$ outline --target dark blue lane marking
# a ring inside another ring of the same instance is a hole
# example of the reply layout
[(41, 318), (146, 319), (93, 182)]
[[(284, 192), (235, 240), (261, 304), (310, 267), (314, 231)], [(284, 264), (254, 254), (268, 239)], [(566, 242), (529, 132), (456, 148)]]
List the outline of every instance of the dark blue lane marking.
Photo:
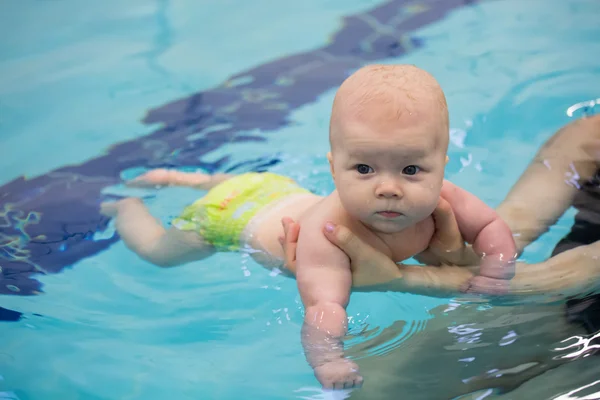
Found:
[[(37, 273), (56, 273), (82, 259), (107, 248), (119, 238), (97, 241), (93, 240), (94, 233), (105, 229), (108, 221), (97, 212), (102, 189), (118, 183), (123, 170), (139, 167), (200, 167), (212, 171), (222, 170), (228, 158), (209, 163), (201, 161), (202, 156), (231, 142), (266, 141), (267, 137), (250, 136), (242, 132), (253, 130), (264, 132), (274, 131), (288, 125), (290, 112), (301, 106), (316, 101), (318, 96), (341, 83), (352, 71), (368, 62), (402, 55), (422, 45), (421, 41), (409, 35), (414, 30), (441, 19), (450, 11), (474, 2), (470, 0), (391, 0), (365, 13), (345, 17), (342, 29), (335, 34), (327, 45), (313, 51), (288, 56), (238, 74), (213, 89), (198, 93), (149, 111), (142, 121), (147, 124), (162, 124), (160, 128), (147, 136), (113, 145), (102, 154), (81, 164), (69, 165), (30, 179), (20, 177), (2, 186), (0, 192), (0, 293), (27, 295), (39, 293), (42, 285), (33, 277)], [(278, 161), (275, 157), (270, 160), (250, 160), (252, 167), (261, 169)], [(0, 319), (6, 315), (16, 317), (10, 312), (2, 311)]]

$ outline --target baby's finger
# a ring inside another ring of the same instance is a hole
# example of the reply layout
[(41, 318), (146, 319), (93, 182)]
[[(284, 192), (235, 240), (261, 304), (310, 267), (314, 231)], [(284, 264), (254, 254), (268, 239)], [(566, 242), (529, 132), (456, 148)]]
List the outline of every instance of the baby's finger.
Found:
[(362, 377), (359, 377), (349, 381), (344, 385), (344, 389), (351, 389), (360, 388), (362, 385)]
[(364, 377), (358, 376), (354, 381), (354, 388), (358, 388), (362, 387), (364, 379), (362, 378)]

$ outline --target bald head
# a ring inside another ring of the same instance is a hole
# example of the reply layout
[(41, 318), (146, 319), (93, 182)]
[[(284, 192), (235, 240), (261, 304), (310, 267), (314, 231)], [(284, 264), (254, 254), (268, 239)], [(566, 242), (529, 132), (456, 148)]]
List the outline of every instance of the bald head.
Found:
[(439, 122), (444, 128), (435, 131), (440, 131), (440, 145), (447, 147), (448, 141), (448, 112), (445, 96), (440, 86), (433, 76), (423, 70), (411, 65), (368, 65), (358, 70), (343, 82), (336, 94), (333, 105), (330, 126), (330, 141), (333, 149), (343, 131), (340, 126), (349, 121), (358, 121), (381, 126), (383, 132), (386, 125), (403, 124), (410, 124), (416, 121), (430, 120)]

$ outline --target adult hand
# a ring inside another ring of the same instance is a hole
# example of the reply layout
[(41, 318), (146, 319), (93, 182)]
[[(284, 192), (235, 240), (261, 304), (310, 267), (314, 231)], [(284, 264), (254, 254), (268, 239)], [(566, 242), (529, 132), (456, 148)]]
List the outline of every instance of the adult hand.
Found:
[[(351, 265), (353, 281), (353, 286), (370, 286), (388, 282), (395, 279), (402, 277), (399, 266), (387, 256), (365, 243), (357, 237), (348, 229), (344, 226), (336, 226), (332, 223), (327, 223), (324, 228), (323, 232), (327, 239), (337, 246), (347, 254), (351, 261)], [(296, 250), (300, 229), (300, 225), (289, 218), (283, 218), (282, 223), (284, 230), (284, 237), (278, 238), (284, 249), (285, 257), (285, 265), (295, 276), (296, 270)]]
[[(346, 253), (351, 261), (353, 288), (358, 291), (365, 287), (368, 291), (378, 290), (408, 292), (445, 297), (459, 294), (459, 288), (464, 287), (473, 276), (470, 268), (465, 268), (446, 266), (416, 266), (398, 265), (386, 255), (365, 243), (356, 236), (345, 226), (328, 223), (324, 228), (323, 233), (327, 239)], [(285, 218), (281, 221), (284, 228), (284, 236), (279, 239), (284, 249), (286, 267), (295, 275), (296, 269), (296, 247), (301, 226), (289, 218)]]
[[(398, 265), (392, 261), (389, 257), (363, 242), (344, 226), (335, 227), (332, 223), (327, 223), (323, 232), (328, 240), (343, 250), (351, 258), (354, 285), (367, 285), (385, 282), (400, 277)], [(428, 249), (414, 258), (425, 265), (475, 265), (479, 264), (479, 258), (473, 251), (471, 247), (467, 247), (463, 239), (450, 204), (442, 197), (433, 213), (435, 224), (435, 231)], [(296, 248), (300, 230), (300, 226), (290, 218), (283, 218), (284, 237), (278, 238), (284, 249), (286, 266), (294, 275), (296, 271)]]
[(472, 247), (466, 245), (458, 226), (453, 210), (449, 202), (441, 197), (437, 206), (432, 215), (435, 225), (435, 230), (428, 249), (414, 258), (426, 265), (440, 265), (473, 266), (478, 265), (480, 261), (480, 257), (473, 251)]
[(284, 267), (288, 270), (295, 276), (296, 274), (296, 252), (300, 229), (300, 225), (290, 218), (284, 217), (281, 221), (284, 231), (284, 236), (278, 238), (284, 250)]

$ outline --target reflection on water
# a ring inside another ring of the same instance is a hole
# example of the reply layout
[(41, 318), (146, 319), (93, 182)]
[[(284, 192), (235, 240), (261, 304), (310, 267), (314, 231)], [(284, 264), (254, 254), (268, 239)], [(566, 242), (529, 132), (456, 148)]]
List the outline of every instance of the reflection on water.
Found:
[[(461, 304), (454, 307), (440, 307), (432, 311), (434, 318), (428, 321), (427, 328), (418, 334), (405, 338), (401, 345), (394, 348), (389, 344), (405, 330), (404, 324), (397, 323), (385, 329), (378, 335), (367, 340), (351, 350), (357, 353), (368, 353), (371, 349), (386, 346), (388, 352), (366, 357), (356, 357), (365, 377), (363, 390), (352, 392), (351, 399), (385, 399), (400, 398), (417, 399), (486, 398), (543, 399), (558, 396), (573, 396), (577, 393), (588, 390), (590, 371), (589, 359), (596, 346), (590, 343), (595, 336), (586, 336), (582, 329), (565, 321), (563, 306), (513, 306), (485, 308), (478, 304)], [(571, 377), (542, 384), (538, 380), (547, 378), (550, 374)], [(585, 364), (586, 374), (578, 373), (582, 360)], [(592, 371), (599, 372), (600, 367), (592, 365)], [(539, 376), (533, 383), (528, 380)]]

